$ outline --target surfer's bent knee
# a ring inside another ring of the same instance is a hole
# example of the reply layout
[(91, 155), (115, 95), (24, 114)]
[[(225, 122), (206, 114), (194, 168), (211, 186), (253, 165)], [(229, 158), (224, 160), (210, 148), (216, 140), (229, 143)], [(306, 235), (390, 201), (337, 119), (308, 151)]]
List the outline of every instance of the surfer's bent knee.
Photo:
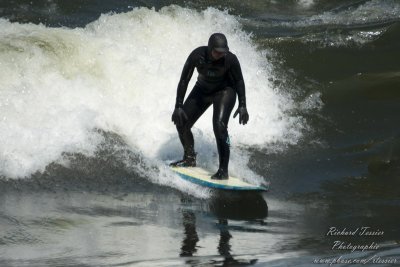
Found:
[(178, 125), (176, 126), (177, 130), (179, 133), (183, 133), (187, 131), (190, 131), (191, 127), (192, 128), (191, 124), (187, 121), (185, 122), (183, 123), (185, 124), (178, 126)]
[(222, 138), (228, 135), (228, 130), (227, 125), (221, 120), (219, 120), (214, 123), (214, 132), (217, 138)]

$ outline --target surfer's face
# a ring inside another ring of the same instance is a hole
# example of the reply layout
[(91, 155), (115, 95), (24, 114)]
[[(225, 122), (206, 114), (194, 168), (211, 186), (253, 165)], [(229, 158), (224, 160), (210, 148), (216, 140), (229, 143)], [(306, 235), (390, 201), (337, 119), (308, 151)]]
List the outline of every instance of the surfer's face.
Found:
[(217, 60), (225, 56), (226, 53), (224, 52), (219, 52), (214, 49), (211, 51), (211, 54), (214, 60)]

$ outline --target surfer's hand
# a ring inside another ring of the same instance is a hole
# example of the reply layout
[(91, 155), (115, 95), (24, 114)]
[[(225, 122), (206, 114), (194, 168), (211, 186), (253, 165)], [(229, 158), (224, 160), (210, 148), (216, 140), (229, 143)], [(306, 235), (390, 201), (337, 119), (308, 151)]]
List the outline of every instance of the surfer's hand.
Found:
[(239, 113), (239, 123), (244, 125), (247, 124), (247, 123), (249, 119), (249, 115), (247, 111), (247, 108), (245, 107), (238, 107), (238, 108), (234, 114), (233, 118), (235, 118)]
[(175, 125), (179, 126), (183, 126), (184, 124), (188, 119), (188, 118), (185, 112), (182, 108), (175, 108), (175, 109), (172, 115), (172, 121), (173, 121)]

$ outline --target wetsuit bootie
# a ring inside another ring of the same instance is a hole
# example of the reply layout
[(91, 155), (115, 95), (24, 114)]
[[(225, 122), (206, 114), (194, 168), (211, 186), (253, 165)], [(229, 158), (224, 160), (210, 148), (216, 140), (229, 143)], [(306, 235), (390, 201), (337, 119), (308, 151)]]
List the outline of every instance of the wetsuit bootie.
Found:
[(218, 170), (215, 174), (211, 176), (211, 179), (218, 180), (227, 180), (229, 177), (228, 173), (220, 169), (218, 169)]
[(168, 166), (173, 167), (196, 167), (196, 154), (192, 155), (184, 155), (183, 159), (172, 163)]

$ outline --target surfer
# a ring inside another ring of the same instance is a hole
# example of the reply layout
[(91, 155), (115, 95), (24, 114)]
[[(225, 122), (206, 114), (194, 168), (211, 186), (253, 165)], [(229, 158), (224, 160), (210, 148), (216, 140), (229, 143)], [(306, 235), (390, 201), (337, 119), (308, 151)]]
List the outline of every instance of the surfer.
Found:
[[(177, 89), (177, 94), (175, 106), (172, 116), (172, 120), (176, 126), (184, 151), (183, 159), (170, 164), (171, 166), (188, 167), (196, 167), (196, 154), (194, 148), (194, 141), (191, 129), (194, 124), (210, 105), (213, 105), (213, 128), (216, 140), (219, 157), (219, 170), (210, 178), (215, 179), (228, 179), (228, 167), (230, 152), (230, 142), (228, 132), (228, 121), (235, 104), (237, 93), (239, 104), (233, 118), (239, 114), (239, 123), (244, 125), (249, 121), (249, 117), (246, 107), (245, 86), (239, 62), (236, 56), (229, 51), (228, 43), (224, 34), (220, 33), (215, 33), (210, 36), (207, 46), (201, 46), (192, 51), (185, 63)], [(185, 102), (183, 102), (187, 89), (190, 80), (196, 67), (199, 74), (195, 85)]]

